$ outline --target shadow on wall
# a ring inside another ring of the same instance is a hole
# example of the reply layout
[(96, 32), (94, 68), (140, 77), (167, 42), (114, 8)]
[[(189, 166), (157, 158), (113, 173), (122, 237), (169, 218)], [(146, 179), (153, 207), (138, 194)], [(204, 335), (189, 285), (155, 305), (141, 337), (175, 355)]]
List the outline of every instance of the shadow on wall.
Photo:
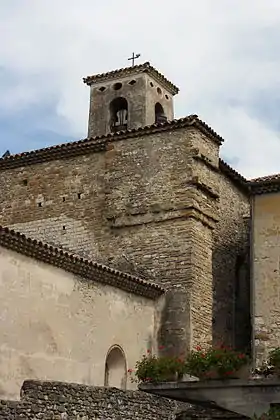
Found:
[(109, 350), (106, 357), (105, 368), (105, 375), (104, 386), (111, 387), (115, 387), (126, 391), (127, 381), (127, 366), (125, 354), (122, 348), (117, 345), (113, 345)]
[(162, 354), (174, 355), (185, 354), (190, 348), (190, 335), (191, 331), (190, 324), (190, 311), (189, 304), (190, 300), (188, 291), (182, 288), (183, 289), (172, 289), (167, 291), (165, 295), (165, 302), (161, 313), (160, 326), (158, 332), (157, 341), (159, 346), (163, 347)]
[(224, 246), (220, 244), (213, 250), (213, 338), (214, 344), (222, 342), (225, 344), (234, 346), (238, 350), (251, 354), (251, 313), (250, 290), (250, 272), (249, 247), (241, 249), (241, 247), (234, 244), (230, 246)]

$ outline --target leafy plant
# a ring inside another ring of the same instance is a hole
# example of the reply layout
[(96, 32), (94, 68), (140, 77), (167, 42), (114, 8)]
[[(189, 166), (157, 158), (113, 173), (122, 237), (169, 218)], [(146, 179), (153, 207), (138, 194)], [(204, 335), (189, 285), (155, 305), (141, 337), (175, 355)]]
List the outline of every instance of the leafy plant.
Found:
[(185, 360), (177, 357), (171, 356), (157, 356), (151, 354), (150, 350), (148, 350), (147, 355), (143, 355), (142, 359), (136, 362), (135, 370), (129, 369), (128, 372), (131, 376), (131, 381), (142, 382), (162, 382), (174, 380), (178, 379), (184, 375), (186, 369), (185, 364)]
[(276, 368), (280, 368), (280, 347), (278, 347), (273, 350), (269, 352), (269, 356), (268, 363), (272, 366)]
[(249, 361), (248, 356), (243, 353), (237, 352), (227, 347), (223, 346), (212, 348), (205, 350), (198, 346), (195, 351), (193, 351), (186, 357), (181, 358), (173, 356), (160, 356), (152, 355), (150, 350), (143, 356), (141, 360), (136, 362), (135, 370), (129, 369), (128, 372), (131, 376), (131, 381), (142, 382), (160, 382), (180, 380), (186, 372), (201, 379), (214, 378), (231, 378), (236, 377), (236, 372), (243, 366), (247, 365)]
[(264, 413), (260, 416), (255, 415), (253, 416), (253, 420), (280, 420), (280, 407), (272, 406), (267, 413)]
[(220, 378), (232, 378), (236, 376), (236, 374), (241, 368), (249, 363), (249, 357), (243, 353), (238, 352), (228, 347), (222, 345), (218, 347), (212, 347), (207, 350), (203, 350), (199, 345), (196, 350), (191, 352), (186, 361), (186, 371), (191, 375), (201, 378), (209, 378), (213, 377)]

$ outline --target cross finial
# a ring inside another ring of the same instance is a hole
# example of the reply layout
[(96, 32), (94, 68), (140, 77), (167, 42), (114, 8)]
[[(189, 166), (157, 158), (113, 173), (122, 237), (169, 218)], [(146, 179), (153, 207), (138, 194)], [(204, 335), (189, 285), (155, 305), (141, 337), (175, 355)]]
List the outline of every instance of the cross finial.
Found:
[(133, 51), (132, 55), (133, 56), (127, 59), (132, 61), (132, 65), (133, 67), (135, 63), (135, 59), (137, 59), (142, 55), (140, 54), (135, 54)]

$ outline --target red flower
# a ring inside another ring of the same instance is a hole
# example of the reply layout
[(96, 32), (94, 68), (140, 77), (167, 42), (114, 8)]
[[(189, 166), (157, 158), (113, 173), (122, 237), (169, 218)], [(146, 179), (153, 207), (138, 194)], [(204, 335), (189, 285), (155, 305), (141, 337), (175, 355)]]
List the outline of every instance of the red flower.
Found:
[(199, 351), (203, 350), (202, 349), (201, 346), (196, 346), (196, 350)]
[(131, 369), (132, 368), (128, 369), (128, 371), (126, 372), (131, 373), (134, 371)]
[(246, 356), (242, 353), (238, 355), (239, 360), (240, 359), (244, 359), (245, 357)]
[(149, 349), (147, 349), (147, 354), (150, 354), (151, 352), (151, 350)]
[(227, 371), (226, 373), (225, 371), (225, 375), (229, 376), (233, 374), (235, 372), (231, 371)]
[(158, 346), (160, 347), (157, 349), (162, 350), (164, 349), (164, 346), (160, 345), (162, 346)]

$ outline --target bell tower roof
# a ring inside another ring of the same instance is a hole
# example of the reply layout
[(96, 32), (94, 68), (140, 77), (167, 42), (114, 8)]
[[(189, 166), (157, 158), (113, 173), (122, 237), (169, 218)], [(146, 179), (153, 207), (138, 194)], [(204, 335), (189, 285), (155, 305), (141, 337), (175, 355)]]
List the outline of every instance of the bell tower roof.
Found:
[(145, 62), (144, 64), (136, 65), (119, 69), (105, 73), (98, 74), (90, 76), (83, 78), (83, 82), (89, 86), (125, 77), (142, 73), (145, 73), (151, 77), (156, 81), (161, 84), (161, 86), (165, 88), (170, 94), (175, 95), (179, 92), (179, 89), (152, 66), (151, 66), (149, 62)]

